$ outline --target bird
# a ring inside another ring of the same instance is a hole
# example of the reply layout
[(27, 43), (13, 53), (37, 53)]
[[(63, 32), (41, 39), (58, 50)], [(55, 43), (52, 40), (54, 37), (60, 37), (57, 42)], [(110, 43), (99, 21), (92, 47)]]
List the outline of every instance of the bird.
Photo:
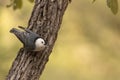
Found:
[(44, 49), (45, 47), (45, 40), (42, 38), (36, 33), (28, 29), (21, 26), (18, 26), (19, 28), (23, 30), (23, 31), (20, 30), (16, 28), (12, 28), (10, 31), (10, 33), (13, 33), (20, 41), (21, 42), (23, 43), (23, 47), (25, 50), (32, 51), (40, 51)]

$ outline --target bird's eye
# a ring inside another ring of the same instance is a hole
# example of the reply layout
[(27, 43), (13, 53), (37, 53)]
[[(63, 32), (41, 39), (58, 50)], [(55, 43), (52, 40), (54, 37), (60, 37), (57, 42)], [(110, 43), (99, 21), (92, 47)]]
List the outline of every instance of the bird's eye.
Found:
[(43, 40), (41, 43), (44, 44)]

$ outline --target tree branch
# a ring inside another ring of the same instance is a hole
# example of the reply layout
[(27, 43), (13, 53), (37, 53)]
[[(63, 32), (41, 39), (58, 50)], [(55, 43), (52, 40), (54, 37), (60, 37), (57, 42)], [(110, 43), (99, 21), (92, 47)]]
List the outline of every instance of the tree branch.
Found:
[(11, 68), (6, 79), (7, 80), (39, 80), (39, 78), (41, 74), (44, 69), (46, 63), (48, 62), (49, 56), (52, 51), (55, 41), (56, 41), (58, 32), (62, 21), (63, 15), (69, 2), (69, 0), (36, 0), (35, 3), (27, 28), (37, 33), (45, 40), (48, 47), (46, 47), (43, 51), (37, 52), (31, 52), (25, 51), (25, 50), (21, 48), (19, 51), (17, 56), (13, 63)]

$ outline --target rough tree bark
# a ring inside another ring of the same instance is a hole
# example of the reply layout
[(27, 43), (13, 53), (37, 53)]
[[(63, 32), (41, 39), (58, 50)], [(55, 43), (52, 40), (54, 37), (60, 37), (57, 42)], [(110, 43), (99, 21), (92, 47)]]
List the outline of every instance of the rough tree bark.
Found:
[(27, 29), (28, 28), (39, 34), (44, 40), (45, 38), (46, 43), (48, 46), (43, 51), (39, 52), (33, 52), (23, 51), (25, 50), (21, 48), (19, 51), (17, 56), (12, 65), (11, 69), (10, 69), (8, 74), (6, 78), (6, 80), (39, 80), (39, 78), (44, 68), (46, 63), (48, 62), (49, 56), (52, 51), (52, 49), (57, 38), (58, 31), (60, 27), (64, 12), (65, 12), (67, 5), (68, 7), (69, 0), (35, 0), (35, 3), (28, 25)]

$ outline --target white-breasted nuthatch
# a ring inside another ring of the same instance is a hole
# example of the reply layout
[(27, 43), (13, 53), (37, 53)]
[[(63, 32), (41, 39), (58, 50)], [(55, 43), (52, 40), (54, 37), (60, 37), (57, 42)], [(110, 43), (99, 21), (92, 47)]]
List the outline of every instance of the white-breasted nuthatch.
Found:
[(22, 29), (25, 31), (20, 31), (19, 29), (13, 28), (9, 31), (14, 34), (23, 44), (24, 48), (25, 49), (29, 51), (40, 51), (44, 49), (45, 47), (45, 43), (44, 39), (40, 38), (40, 36), (39, 35), (35, 33), (30, 30), (20, 26), (18, 27)]

